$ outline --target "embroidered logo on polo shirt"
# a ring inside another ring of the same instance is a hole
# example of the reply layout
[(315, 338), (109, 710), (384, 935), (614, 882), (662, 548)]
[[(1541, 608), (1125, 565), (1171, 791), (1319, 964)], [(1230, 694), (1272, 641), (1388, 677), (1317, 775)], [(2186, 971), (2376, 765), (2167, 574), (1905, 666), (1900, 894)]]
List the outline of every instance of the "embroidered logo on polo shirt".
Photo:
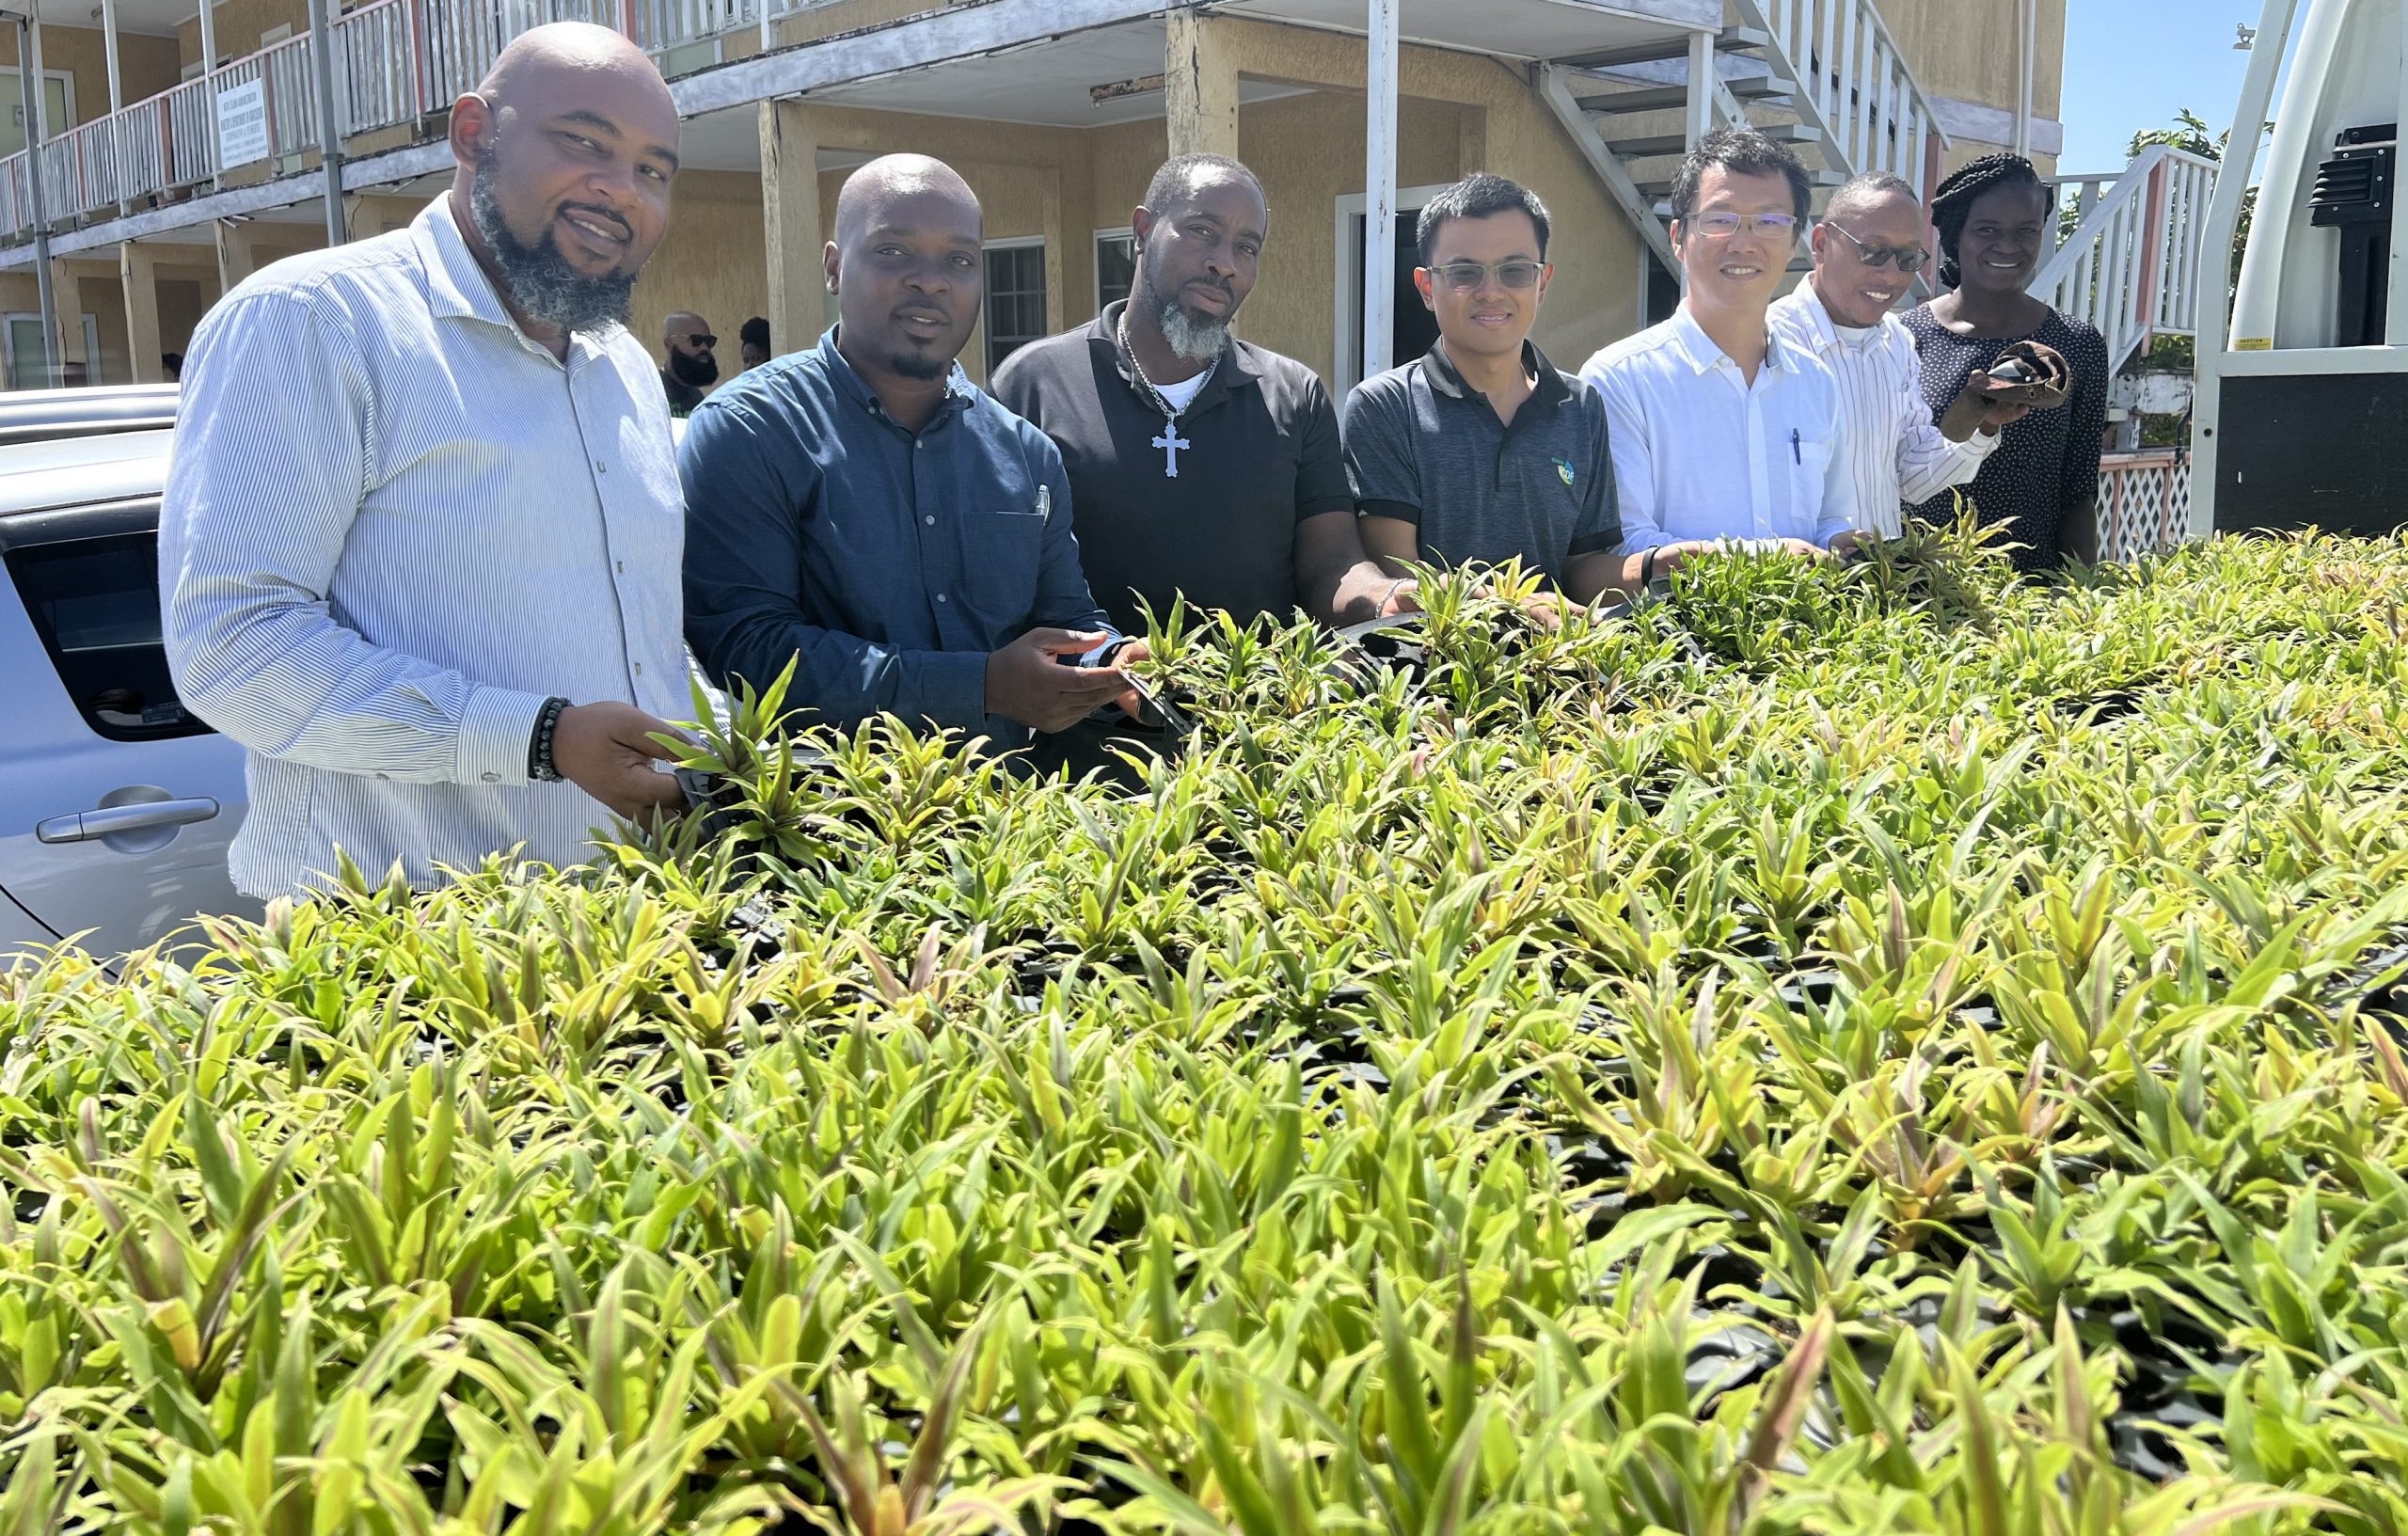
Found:
[(1576, 482), (1576, 471), (1572, 464), (1566, 459), (1558, 456), (1553, 462), (1562, 483), (1568, 486), (1573, 486)]

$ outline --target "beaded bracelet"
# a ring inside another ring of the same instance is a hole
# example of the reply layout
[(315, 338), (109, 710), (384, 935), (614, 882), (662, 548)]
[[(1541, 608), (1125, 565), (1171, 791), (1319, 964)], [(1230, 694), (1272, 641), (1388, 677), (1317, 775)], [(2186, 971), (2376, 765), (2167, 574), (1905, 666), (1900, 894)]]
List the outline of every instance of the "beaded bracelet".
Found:
[(554, 740), (558, 723), (562, 714), (570, 705), (570, 700), (553, 696), (546, 702), (538, 717), (531, 741), (527, 774), (531, 781), (542, 783), (559, 783), (563, 778), (553, 762)]

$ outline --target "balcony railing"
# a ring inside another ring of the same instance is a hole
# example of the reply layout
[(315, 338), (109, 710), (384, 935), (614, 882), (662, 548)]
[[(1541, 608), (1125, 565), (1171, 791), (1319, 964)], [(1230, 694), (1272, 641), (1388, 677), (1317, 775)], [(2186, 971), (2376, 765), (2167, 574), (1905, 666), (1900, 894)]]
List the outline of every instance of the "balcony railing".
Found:
[(2112, 368), (2118, 369), (2156, 334), (2193, 335), (2202, 282), (2224, 280), (2226, 262), (2202, 249), (2206, 215), (2218, 167), (2213, 161), (2164, 146), (2150, 146), (2118, 176), (2057, 177), (2063, 241), (2040, 266), (2031, 291), (2053, 307), (2092, 323), (2107, 340)]
[[(562, 21), (588, 22), (619, 29), (658, 58), (721, 38), (764, 29), (785, 18), (844, 0), (371, 0), (332, 21), (335, 115), (343, 137), (420, 123), (476, 87), (509, 40), (537, 25)], [(40, 146), (43, 214), (54, 227), (95, 220), (209, 189), (240, 166), (227, 164), (218, 130), (218, 103), (229, 91), (261, 84), (266, 120), (269, 175), (292, 168), (292, 159), (321, 148), (311, 38), (303, 33), (117, 112), (71, 128)], [(0, 159), (0, 244), (31, 238), (34, 215), (27, 150)]]

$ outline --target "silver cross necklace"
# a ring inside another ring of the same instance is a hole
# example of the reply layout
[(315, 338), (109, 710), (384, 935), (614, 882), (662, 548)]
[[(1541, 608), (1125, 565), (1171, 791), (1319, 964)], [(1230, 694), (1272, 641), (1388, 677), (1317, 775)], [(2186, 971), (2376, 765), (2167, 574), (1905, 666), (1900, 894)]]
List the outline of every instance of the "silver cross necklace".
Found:
[[(1166, 418), (1164, 433), (1151, 439), (1150, 446), (1164, 450), (1165, 456), (1164, 478), (1179, 478), (1178, 452), (1194, 445), (1179, 434), (1178, 423), (1184, 407), (1175, 407), (1147, 374), (1130, 341), (1127, 315), (1125, 309), (1118, 326), (1119, 342), (1138, 378), (1158, 409), (1163, 411)], [(1198, 392), (1216, 371), (1219, 359), (1217, 356), (1199, 380)]]

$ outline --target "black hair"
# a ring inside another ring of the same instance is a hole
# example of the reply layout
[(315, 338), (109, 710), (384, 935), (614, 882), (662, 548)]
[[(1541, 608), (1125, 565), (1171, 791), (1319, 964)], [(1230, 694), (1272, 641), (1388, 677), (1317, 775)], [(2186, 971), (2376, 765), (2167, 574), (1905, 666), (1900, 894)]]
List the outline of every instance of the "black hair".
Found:
[(1190, 153), (1173, 157), (1159, 167), (1147, 187), (1144, 206), (1155, 214), (1161, 214), (1170, 203), (1188, 195), (1203, 172), (1212, 170), (1244, 182), (1268, 202), (1259, 177), (1242, 162), (1228, 156), (1209, 153)]
[(2055, 192), (2039, 176), (2033, 163), (2022, 156), (2004, 152), (1974, 159), (1943, 180), (1936, 189), (1932, 204), (1932, 218), (1941, 247), (1940, 281), (1952, 290), (1961, 286), (1959, 243), (1974, 202), (1986, 194), (1998, 189), (2029, 186), (2041, 193), (2045, 212), (2055, 211)]
[(1919, 205), (1921, 200), (1911, 184), (1901, 177), (1888, 171), (1868, 171), (1851, 178), (1833, 192), (1826, 205), (1827, 213), (1854, 201), (1868, 201), (1877, 198), (1893, 195), (1902, 196)]
[(1706, 134), (1683, 160), (1672, 182), (1671, 197), (1674, 219), (1686, 225), (1694, 210), (1704, 171), (1718, 166), (1732, 173), (1752, 175), (1782, 175), (1790, 190), (1795, 215), (1801, 229), (1811, 214), (1812, 190), (1804, 166), (1791, 150), (1752, 130), (1720, 129)]
[(1439, 230), (1446, 221), (1482, 218), (1504, 213), (1520, 212), (1529, 216), (1536, 231), (1538, 260), (1545, 262), (1552, 222), (1544, 203), (1534, 192), (1508, 179), (1486, 172), (1477, 172), (1442, 190), (1421, 208), (1416, 229), (1419, 262), (1426, 267), (1432, 261)]
[(765, 317), (753, 317), (744, 322), (739, 330), (739, 344), (757, 346), (765, 354), (771, 352), (769, 323)]

